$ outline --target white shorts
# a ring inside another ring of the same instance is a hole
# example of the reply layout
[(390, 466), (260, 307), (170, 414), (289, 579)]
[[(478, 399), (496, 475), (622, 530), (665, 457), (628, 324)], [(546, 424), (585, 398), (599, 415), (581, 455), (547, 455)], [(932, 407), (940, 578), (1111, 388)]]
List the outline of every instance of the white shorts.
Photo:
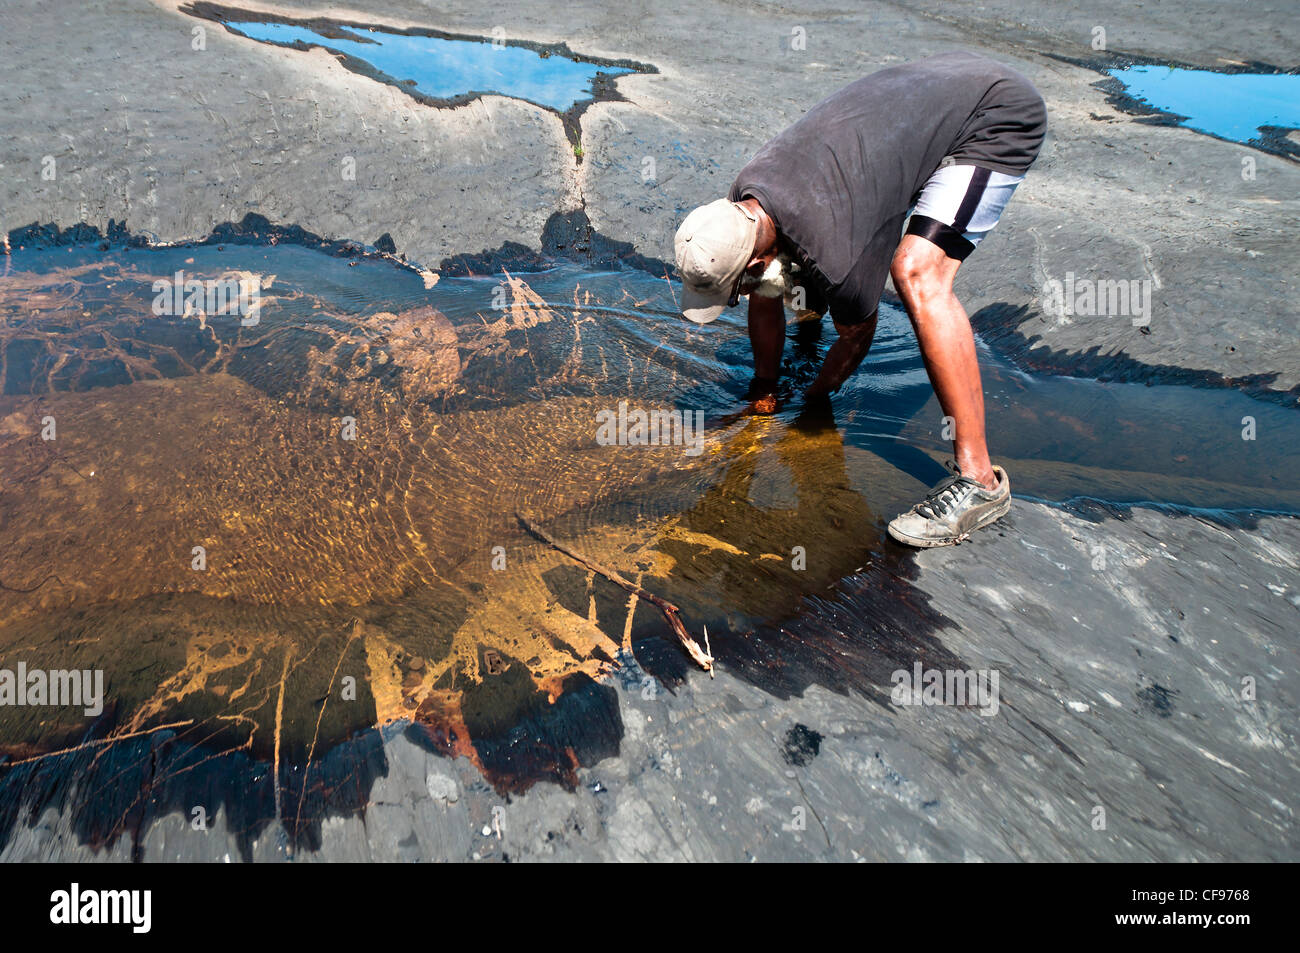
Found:
[(952, 163), (947, 161), (928, 179), (914, 207), (905, 234), (918, 234), (942, 248), (948, 256), (963, 261), (984, 236), (995, 226), (1011, 196), (1025, 177), (1005, 174), (974, 165)]

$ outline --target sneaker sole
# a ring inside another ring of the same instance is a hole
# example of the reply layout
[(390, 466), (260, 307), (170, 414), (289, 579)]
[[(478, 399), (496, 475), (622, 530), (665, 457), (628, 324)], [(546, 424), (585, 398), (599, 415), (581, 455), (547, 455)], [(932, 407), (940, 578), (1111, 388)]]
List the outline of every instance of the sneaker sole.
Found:
[(955, 545), (968, 539), (971, 533), (988, 526), (1009, 512), (1011, 500), (1009, 494), (1007, 499), (997, 505), (969, 530), (959, 536), (942, 538), (921, 538), (913, 537), (895, 530), (892, 524), (887, 527), (889, 535), (895, 540), (903, 544), (917, 548), (934, 548)]

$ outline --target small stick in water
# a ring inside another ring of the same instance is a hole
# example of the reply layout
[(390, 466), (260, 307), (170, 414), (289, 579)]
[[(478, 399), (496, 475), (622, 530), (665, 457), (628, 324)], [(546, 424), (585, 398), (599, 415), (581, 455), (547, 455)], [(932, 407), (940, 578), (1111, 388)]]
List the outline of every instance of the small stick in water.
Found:
[(663, 614), (682, 645), (691, 658), (712, 676), (714, 658), (702, 650), (686, 630), (679, 616), (680, 608), (636, 584), (629, 581), (613, 570), (559, 542), (539, 526), (517, 512), (516, 517), (529, 531), (556, 549), (603, 576), (627, 591), (655, 605)]

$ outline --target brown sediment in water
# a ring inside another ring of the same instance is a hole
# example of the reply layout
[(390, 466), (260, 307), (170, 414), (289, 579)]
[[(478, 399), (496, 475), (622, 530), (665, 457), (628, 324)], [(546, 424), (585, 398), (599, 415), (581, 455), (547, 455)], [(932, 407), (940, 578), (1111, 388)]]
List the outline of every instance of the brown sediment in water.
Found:
[[(311, 290), (277, 277), (259, 323), (246, 328), (230, 316), (154, 316), (150, 307), (155, 270), (142, 254), (0, 278), (0, 350), (4, 372), (0, 416), (0, 665), (104, 671), (107, 707), (97, 720), (67, 709), (19, 708), (1, 725), (0, 832), (21, 801), (70, 798), (67, 787), (45, 790), (41, 765), (72, 765), (85, 783), (125, 785), (120, 797), (95, 799), (80, 823), (89, 843), (111, 843), (196, 785), (218, 785), (249, 838), (274, 818), (309, 845), (325, 811), (360, 811), (383, 760), (374, 751), (376, 732), (398, 725), (432, 751), (467, 757), (500, 792), (521, 791), (542, 779), (573, 786), (580, 766), (617, 752), (622, 731), (616, 696), (605, 682), (629, 657), (670, 685), (689, 667), (659, 614), (518, 528), (514, 514), (527, 511), (572, 546), (681, 606), (688, 629), (698, 637), (703, 625), (756, 683), (794, 691), (783, 646), (760, 623), (799, 613), (805, 597), (872, 563), (881, 523), (864, 502), (860, 481), (897, 479), (889, 464), (845, 445), (833, 421), (748, 419), (711, 434), (698, 457), (677, 446), (607, 447), (596, 444), (597, 415), (620, 398), (569, 393), (596, 378), (616, 396), (643, 393), (650, 360), (602, 337), (591, 292), (574, 289), (572, 306), (552, 306), (518, 276), (503, 275), (504, 306), (457, 325), (428, 303), (347, 314)], [(479, 410), (464, 399), (483, 388), (511, 399)], [(57, 438), (42, 440), (46, 417), (56, 421)]]
[[(6, 402), (5, 498), (0, 626), (5, 660), (51, 655), (50, 667), (100, 668), (110, 676), (119, 731), (133, 732), (183, 716), (212, 721), (264, 754), (276, 733), (266, 721), (284, 657), (306, 684), (279, 730), (296, 746), (315, 740), (311, 701), (337, 695), (335, 671), (348, 654), (368, 715), (346, 719), (353, 726), (412, 718), (457, 738), (455, 752), (475, 756), (457, 710), (464, 683), (484, 680), (483, 651), (494, 650), (553, 702), (574, 673), (598, 679), (613, 668), (622, 642), (585, 615), (558, 608), (541, 577), (570, 561), (521, 537), (512, 525), (516, 508), (557, 515), (579, 512), (658, 473), (666, 479), (661, 497), (687, 500), (680, 455), (671, 447), (612, 459), (599, 448), (574, 449), (604, 401), (592, 398), (442, 416), (420, 406), (358, 415), (357, 441), (342, 441), (336, 417), (276, 402), (230, 374), (206, 374)], [(712, 601), (756, 618), (789, 613), (808, 584), (825, 585), (854, 570), (864, 530), (875, 518), (843, 478), (842, 447), (833, 429), (814, 435), (785, 430), (776, 451), (799, 479), (798, 508), (770, 511), (748, 503), (764, 429), (786, 429), (755, 419), (698, 466), (725, 471), (724, 480), (684, 514), (624, 526), (585, 526), (580, 545), (606, 562), (626, 566), (632, 549), (638, 571), (703, 615)], [(790, 569), (791, 539), (806, 539), (809, 569)], [(7, 742), (29, 741), (33, 725), (23, 716), (10, 721)], [(37, 434), (42, 414), (59, 421), (59, 438), (47, 443)], [(490, 568), (496, 545), (504, 546), (505, 571)], [(205, 569), (194, 569), (194, 546), (204, 547)], [(53, 745), (65, 744), (78, 723), (75, 717)], [(76, 644), (75, 666), (65, 655)]]
[[(5, 402), (3, 564), (0, 621), (7, 658), (26, 646), (62, 649), (71, 640), (102, 647), (97, 666), (108, 669), (118, 699), (129, 697), (122, 663), (138, 652), (145, 603), (166, 600), (179, 633), (189, 617), (195, 630), (172, 646), (171, 667), (155, 658), (143, 682), (167, 675), (135, 712), (118, 710), (124, 729), (136, 730), (214, 684), (233, 710), (290, 644), (312, 641), (313, 629), (346, 629), (349, 612), (382, 617), (385, 606), (403, 606), (426, 619), (469, 615), (462, 631), (445, 624), (421, 652), (402, 652), (402, 639), (372, 621), (359, 622), (378, 722), (413, 714), (407, 699), (428, 696), (435, 682), (478, 677), (480, 642), (534, 662), (532, 676), (552, 693), (571, 672), (604, 673), (616, 648), (579, 618), (547, 626), (510, 585), (517, 581), (520, 543), (510, 513), (525, 504), (546, 512), (584, 507), (643, 475), (654, 455), (637, 455), (625, 471), (584, 453), (556, 456), (557, 434), (590, 432), (599, 402), (589, 399), (447, 416), (416, 406), (399, 411), (376, 404), (357, 414), (357, 440), (342, 440), (338, 418), (275, 401), (230, 374), (208, 374)], [(407, 654), (423, 663), (414, 683), (393, 665)], [(47, 414), (59, 422), (58, 440), (40, 441), (38, 423)], [(494, 545), (507, 546), (507, 571), (490, 570)], [(52, 620), (75, 613), (76, 631), (51, 632)], [(116, 616), (115, 635), (91, 622)], [(204, 547), (205, 568), (194, 569), (198, 546)], [(605, 661), (591, 654), (604, 643)], [(231, 624), (220, 626), (223, 605)]]
[[(593, 443), (596, 415), (608, 399), (563, 398), (487, 411), (441, 412), (440, 403), (477, 359), (531, 360), (514, 337), (555, 321), (572, 328), (573, 348), (551, 380), (576, 376), (584, 295), (576, 289), (572, 313), (554, 311), (521, 279), (505, 275), (506, 306), (459, 330), (429, 305), (331, 322), (327, 304), (301, 289), (278, 287), (280, 303), (295, 302), (318, 320), (244, 327), (199, 313), (160, 320), (140, 291), (157, 278), (140, 264), (105, 261), (39, 274), (17, 271), (0, 285), (0, 349), (29, 348), (6, 381), (39, 392), (0, 397), (0, 476), (7, 491), (0, 501), (0, 661), (106, 672), (111, 704), (100, 731), (129, 738), (158, 725), (189, 721), (178, 737), (258, 758), (305, 756), (356, 732), (407, 718), (425, 725), (454, 752), (478, 761), (473, 736), (485, 722), (504, 726), (538, 698), (554, 703), (575, 676), (596, 680), (612, 670), (620, 646), (584, 615), (558, 610), (538, 576), (565, 562), (521, 536), (512, 516), (520, 506), (545, 515), (584, 509), (683, 463), (678, 447), (612, 455)], [(81, 715), (30, 708), (7, 720), (0, 741), (13, 758), (27, 758), (72, 747), (86, 731)], [(489, 679), (515, 682), (513, 690), (476, 696), (476, 724), (466, 724), (461, 699)], [(106, 363), (120, 369), (130, 383), (94, 387)], [(46, 418), (56, 421), (56, 439), (41, 439)], [(352, 697), (341, 699), (347, 678), (356, 682)], [(506, 568), (491, 568), (498, 545)], [(486, 673), (485, 652), (500, 660)]]

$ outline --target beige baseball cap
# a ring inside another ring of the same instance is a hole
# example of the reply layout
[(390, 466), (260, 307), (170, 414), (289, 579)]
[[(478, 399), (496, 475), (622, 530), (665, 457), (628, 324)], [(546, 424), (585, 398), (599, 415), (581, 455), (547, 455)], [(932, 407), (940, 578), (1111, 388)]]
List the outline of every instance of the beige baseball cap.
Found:
[(724, 198), (696, 208), (685, 219), (675, 234), (675, 254), (677, 267), (683, 281), (682, 312), (689, 320), (702, 324), (713, 321), (733, 300), (740, 278), (753, 255), (758, 223), (756, 216), (743, 206)]

